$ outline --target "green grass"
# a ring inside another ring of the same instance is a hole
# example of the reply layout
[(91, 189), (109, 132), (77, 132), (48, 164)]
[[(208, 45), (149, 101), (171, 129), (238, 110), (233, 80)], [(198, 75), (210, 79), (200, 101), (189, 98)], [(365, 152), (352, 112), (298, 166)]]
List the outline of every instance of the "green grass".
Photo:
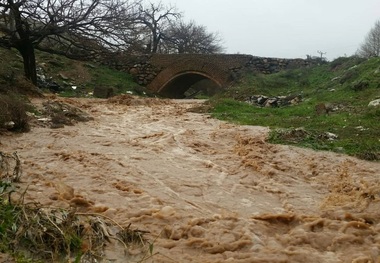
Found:
[[(251, 74), (244, 77), (242, 81), (217, 98), (210, 99), (213, 107), (212, 115), (216, 118), (239, 124), (264, 126), (270, 127), (272, 131), (269, 138), (269, 142), (295, 145), (317, 149), (336, 151), (359, 157), (364, 159), (375, 160), (380, 160), (380, 108), (367, 107), (369, 101), (380, 97), (380, 57), (367, 60), (355, 58), (341, 58), (336, 61), (311, 68), (292, 70), (286, 71), (271, 75)], [(243, 101), (249, 96), (258, 94), (270, 96), (301, 94), (304, 100), (298, 105), (277, 108), (269, 108), (253, 106)], [(293, 130), (301, 127), (306, 131), (305, 136), (296, 140), (288, 139), (279, 135), (279, 128)], [(327, 115), (316, 115), (315, 106), (320, 103), (326, 103), (334, 105), (336, 110)], [(335, 140), (325, 140), (321, 135), (326, 132), (334, 133), (339, 137)], [(363, 80), (369, 84), (360, 89), (355, 88), (355, 84)]]
[(136, 92), (134, 90), (138, 85), (133, 81), (132, 76), (124, 72), (118, 71), (102, 66), (98, 66), (90, 71), (92, 76), (92, 80), (89, 84), (92, 86), (100, 85), (98, 86), (110, 86), (116, 89), (118, 93), (125, 93), (128, 91)]

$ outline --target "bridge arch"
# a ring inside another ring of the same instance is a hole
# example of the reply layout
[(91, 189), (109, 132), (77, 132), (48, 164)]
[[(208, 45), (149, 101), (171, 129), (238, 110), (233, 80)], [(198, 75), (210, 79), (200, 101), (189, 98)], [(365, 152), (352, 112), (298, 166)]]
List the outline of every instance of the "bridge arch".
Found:
[(211, 77), (203, 72), (200, 72), (191, 70), (189, 71), (185, 71), (177, 74), (171, 77), (157, 92), (157, 93), (166, 97), (173, 98), (183, 98), (186, 91), (188, 90), (196, 84), (203, 80), (209, 80), (215, 84), (220, 89), (222, 89), (223, 85), (220, 81)]
[(148, 86), (149, 89), (156, 93), (169, 98), (184, 98), (184, 93), (196, 83), (202, 80), (208, 79), (217, 85), (221, 89), (228, 84), (231, 80), (230, 72), (218, 66), (217, 64), (198, 59), (190, 59), (182, 61), (173, 64), (161, 71)]

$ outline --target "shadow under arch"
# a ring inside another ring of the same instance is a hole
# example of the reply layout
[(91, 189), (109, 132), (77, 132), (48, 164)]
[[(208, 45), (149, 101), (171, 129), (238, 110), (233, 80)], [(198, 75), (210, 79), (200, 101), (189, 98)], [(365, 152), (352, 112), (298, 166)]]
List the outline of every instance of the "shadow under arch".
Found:
[(185, 98), (185, 93), (192, 87), (197, 83), (201, 82), (203, 80), (208, 80), (212, 82), (220, 89), (224, 86), (217, 80), (213, 79), (206, 74), (201, 72), (191, 71), (185, 71), (187, 72), (182, 72), (174, 76), (170, 79), (158, 90), (158, 94), (165, 97), (170, 98), (180, 99)]
[(221, 89), (232, 80), (230, 72), (219, 67), (216, 63), (212, 63), (199, 58), (197, 59), (187, 59), (171, 65), (160, 72), (148, 86), (151, 91), (165, 97), (172, 98), (183, 98), (186, 91), (196, 83), (206, 79), (212, 82)]

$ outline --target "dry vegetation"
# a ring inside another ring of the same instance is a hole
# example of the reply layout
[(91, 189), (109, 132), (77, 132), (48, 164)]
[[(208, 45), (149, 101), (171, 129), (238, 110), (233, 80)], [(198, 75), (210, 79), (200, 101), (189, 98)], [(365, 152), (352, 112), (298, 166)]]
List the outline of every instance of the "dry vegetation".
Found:
[[(104, 248), (114, 240), (126, 249), (131, 245), (146, 246), (146, 252), (141, 261), (153, 254), (153, 244), (148, 243), (144, 237), (145, 231), (132, 229), (130, 225), (123, 227), (109, 217), (95, 213), (81, 213), (74, 208), (66, 209), (51, 207), (44, 207), (37, 203), (24, 203), (24, 193), (19, 192), (17, 185), (22, 175), (21, 162), (16, 152), (11, 154), (0, 152), (0, 226), (0, 238), (1, 242), (0, 251), (12, 254), (19, 260), (23, 260), (27, 262), (45, 261), (54, 262), (60, 261), (69, 262), (97, 262), (102, 259)], [(30, 258), (30, 261), (24, 258)]]

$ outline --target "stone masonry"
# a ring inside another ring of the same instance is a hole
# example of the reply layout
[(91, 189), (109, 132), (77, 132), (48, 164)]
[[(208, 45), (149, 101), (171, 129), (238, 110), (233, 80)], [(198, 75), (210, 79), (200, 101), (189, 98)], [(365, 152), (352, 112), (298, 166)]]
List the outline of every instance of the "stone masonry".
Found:
[(234, 54), (214, 54), (210, 55), (202, 54), (160, 54), (140, 55), (118, 54), (104, 59), (103, 63), (110, 67), (130, 73), (138, 84), (148, 87), (152, 92), (161, 93), (169, 83), (179, 76), (183, 76), (187, 74), (197, 74), (216, 82), (220, 87), (224, 87), (240, 77), (243, 72), (257, 72), (265, 74), (270, 74), (278, 72), (282, 70), (293, 68), (307, 67), (312, 63), (308, 60), (300, 59), (287, 59), (263, 57), (259, 57), (250, 55)]

